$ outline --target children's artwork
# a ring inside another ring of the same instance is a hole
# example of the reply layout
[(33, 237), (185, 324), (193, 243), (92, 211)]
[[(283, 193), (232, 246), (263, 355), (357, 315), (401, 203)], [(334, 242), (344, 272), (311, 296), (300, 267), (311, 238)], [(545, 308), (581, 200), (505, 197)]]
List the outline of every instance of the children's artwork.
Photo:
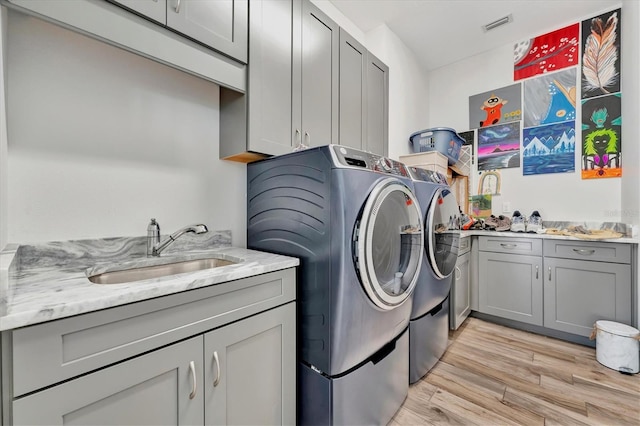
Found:
[(482, 128), (478, 130), (478, 170), (490, 170), (504, 168), (511, 168), (520, 167), (520, 122), (494, 126), (487, 128)]
[(576, 23), (561, 29), (518, 43), (514, 47), (514, 81), (516, 81), (537, 75), (560, 70), (569, 67), (578, 65), (579, 57), (579, 29), (580, 25)]
[(481, 173), (479, 180), (478, 187), (478, 194), (483, 194), (500, 195), (501, 181), (501, 176), (499, 171), (495, 170), (492, 170)]
[(472, 129), (491, 126), (496, 124), (517, 121), (521, 120), (521, 86), (518, 82), (517, 84), (512, 85), (475, 95), (469, 97), (469, 128)]
[(475, 145), (475, 133), (474, 129), (469, 131), (463, 132), (458, 132), (458, 135), (464, 140), (463, 145), (463, 146), (470, 145), (471, 147), (471, 164), (473, 164), (476, 162), (474, 161), (475, 155), (474, 151)]
[(621, 93), (587, 99), (582, 101), (582, 175), (583, 179), (618, 177), (622, 176), (621, 159)]
[(565, 121), (574, 121), (576, 117), (576, 78), (577, 74), (576, 67), (551, 74), (547, 74), (528, 80), (524, 82), (524, 128), (531, 127)]
[(478, 218), (486, 218), (492, 215), (492, 194), (482, 194), (480, 195), (474, 195), (469, 197), (469, 203), (470, 207), (471, 215)]
[(568, 121), (544, 126), (529, 128), (523, 130), (523, 148), (522, 152), (523, 162), (523, 175), (545, 174), (571, 172), (575, 172), (575, 121)]
[(621, 8), (582, 22), (582, 43), (583, 47), (582, 66), (582, 99), (620, 91), (620, 18)]

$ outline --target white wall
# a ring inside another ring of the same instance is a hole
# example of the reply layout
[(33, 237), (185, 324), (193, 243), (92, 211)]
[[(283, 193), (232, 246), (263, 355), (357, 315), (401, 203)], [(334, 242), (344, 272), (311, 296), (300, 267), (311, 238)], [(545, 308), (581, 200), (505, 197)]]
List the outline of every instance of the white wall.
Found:
[(156, 217), (165, 234), (188, 224), (202, 222), (212, 229), (232, 229), (233, 245), (246, 246), (246, 165), (218, 160), (219, 128), (219, 87), (214, 84), (42, 21), (10, 10), (8, 24), (8, 74), (7, 97), (8, 119), (8, 241), (17, 243), (84, 238), (145, 235), (149, 218)]
[(6, 8), (0, 6), (0, 250), (5, 246), (8, 241), (7, 228), (8, 202), (8, 175), (7, 171), (8, 167), (6, 110), (5, 101), (5, 92), (6, 48), (7, 13)]
[[(564, 173), (526, 176), (522, 176), (522, 168), (501, 169), (502, 181), (501, 195), (493, 197), (493, 214), (502, 214), (503, 201), (511, 203), (512, 210), (518, 210), (528, 216), (534, 210), (539, 210), (544, 220), (591, 221), (621, 221), (621, 185), (621, 178), (586, 180), (581, 179), (579, 158), (580, 152), (576, 152), (576, 171), (572, 173)], [(518, 40), (513, 40), (504, 46), (433, 71), (429, 75), (429, 127), (451, 127), (459, 131), (464, 131), (469, 129), (468, 104), (469, 96), (513, 84), (513, 42)], [(470, 188), (473, 194), (477, 194), (477, 179), (478, 175), (476, 170)], [(567, 17), (567, 25), (590, 17)], [(634, 24), (623, 12), (623, 26)], [(637, 56), (637, 43), (635, 54), (623, 55), (622, 63), (627, 60), (625, 56)], [(631, 161), (627, 160), (623, 167), (626, 174)], [(577, 124), (581, 121), (580, 108), (577, 108)], [(627, 80), (633, 76), (623, 76), (623, 85)], [(579, 123), (576, 130), (578, 138), (580, 127)], [(634, 117), (625, 112), (625, 117)], [(623, 90), (623, 98), (628, 95)], [(628, 40), (623, 42), (632, 45)], [(541, 28), (541, 33), (547, 32)]]
[(333, 4), (326, 0), (312, 0), (314, 4), (346, 31), (389, 67), (389, 157), (397, 159), (399, 156), (411, 153), (409, 146), (409, 137), (413, 132), (428, 128), (427, 74), (419, 65), (414, 54), (386, 25), (382, 25), (370, 31), (365, 34), (338, 10)]

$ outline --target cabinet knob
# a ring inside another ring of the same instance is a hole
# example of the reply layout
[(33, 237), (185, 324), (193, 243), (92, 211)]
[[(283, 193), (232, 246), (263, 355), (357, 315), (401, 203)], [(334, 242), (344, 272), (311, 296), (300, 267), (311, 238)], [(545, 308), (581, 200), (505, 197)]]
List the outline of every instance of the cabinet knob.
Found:
[(509, 244), (501, 243), (500, 245), (504, 248), (509, 249), (513, 249), (517, 248), (517, 245), (515, 244)]
[(552, 278), (552, 272), (551, 267), (548, 267), (548, 278), (550, 282)]
[(197, 380), (195, 368), (195, 362), (191, 361), (189, 365), (189, 369), (191, 374), (192, 384), (192, 390), (189, 396), (189, 399), (194, 399), (197, 393)]
[(539, 265), (537, 265), (535, 266), (536, 270), (536, 274), (535, 278), (538, 279), (539, 277)]
[(460, 268), (456, 266), (455, 269), (455, 279), (458, 280), (461, 278), (461, 272)]
[(175, 12), (178, 13), (179, 13), (179, 12), (181, 5), (181, 0), (177, 0), (175, 8)]
[(572, 250), (578, 254), (587, 256), (595, 253), (595, 250), (591, 249), (575, 249), (575, 248)]

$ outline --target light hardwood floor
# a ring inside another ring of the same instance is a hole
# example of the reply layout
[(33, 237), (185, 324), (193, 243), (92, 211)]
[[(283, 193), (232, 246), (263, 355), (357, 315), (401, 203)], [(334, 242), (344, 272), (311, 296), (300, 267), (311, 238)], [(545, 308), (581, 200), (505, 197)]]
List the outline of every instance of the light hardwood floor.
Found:
[(449, 346), (443, 357), (427, 375), (410, 387), (407, 399), (390, 423), (391, 426), (408, 425), (640, 425), (640, 375), (625, 375), (600, 365), (595, 358), (595, 349), (505, 327), (469, 317), (458, 331), (450, 334)]

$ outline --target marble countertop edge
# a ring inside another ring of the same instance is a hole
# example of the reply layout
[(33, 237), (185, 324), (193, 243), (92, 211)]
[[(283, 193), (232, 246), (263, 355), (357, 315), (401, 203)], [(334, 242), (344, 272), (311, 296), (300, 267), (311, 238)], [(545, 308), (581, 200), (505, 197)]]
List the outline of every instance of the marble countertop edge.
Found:
[(460, 237), (471, 236), (486, 236), (497, 237), (499, 236), (511, 238), (527, 238), (544, 239), (565, 240), (589, 243), (590, 242), (604, 242), (615, 243), (636, 244), (640, 244), (640, 238), (636, 237), (624, 237), (608, 239), (583, 239), (571, 236), (547, 234), (529, 233), (525, 233), (505, 231), (470, 230), (461, 231)]

